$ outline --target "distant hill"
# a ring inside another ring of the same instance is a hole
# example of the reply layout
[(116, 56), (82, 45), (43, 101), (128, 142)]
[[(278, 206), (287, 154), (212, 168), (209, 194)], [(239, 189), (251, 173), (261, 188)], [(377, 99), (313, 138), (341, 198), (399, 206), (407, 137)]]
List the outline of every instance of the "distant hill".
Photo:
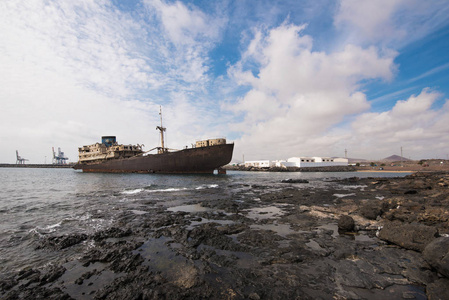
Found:
[(410, 159), (403, 157), (402, 157), (398, 155), (391, 155), (391, 156), (381, 159), (381, 161), (386, 161), (390, 162), (397, 161), (411, 161)]

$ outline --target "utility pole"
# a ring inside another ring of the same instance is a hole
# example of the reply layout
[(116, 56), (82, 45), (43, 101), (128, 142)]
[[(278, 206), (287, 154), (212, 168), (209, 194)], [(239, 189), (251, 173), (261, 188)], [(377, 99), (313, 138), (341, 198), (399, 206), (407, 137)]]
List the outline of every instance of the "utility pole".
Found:
[(403, 167), (403, 152), (402, 145), (400, 149), (401, 151), (401, 167)]
[(347, 149), (345, 149), (345, 158), (347, 158)]
[(166, 129), (167, 128), (163, 127), (162, 120), (162, 114), (161, 105), (160, 108), (160, 113), (161, 126), (157, 126), (156, 129), (159, 130), (160, 130), (161, 138), (161, 148), (157, 150), (159, 154), (162, 153), (166, 152), (166, 151), (164, 143), (164, 131), (166, 131)]

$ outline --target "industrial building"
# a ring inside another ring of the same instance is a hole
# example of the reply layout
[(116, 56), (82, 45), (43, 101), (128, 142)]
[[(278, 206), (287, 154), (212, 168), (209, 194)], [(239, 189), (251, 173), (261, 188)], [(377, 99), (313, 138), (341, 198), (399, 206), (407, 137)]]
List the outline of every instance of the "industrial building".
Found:
[(339, 166), (348, 166), (348, 159), (344, 158), (319, 157), (292, 157), (286, 160), (288, 161), (282, 164), (286, 167), (318, 167)]
[(292, 157), (286, 160), (288, 161), (282, 160), (271, 161), (269, 160), (245, 161), (244, 164), (245, 167), (256, 167), (260, 168), (281, 167), (318, 167), (341, 166), (348, 166), (348, 159), (344, 158), (320, 157)]

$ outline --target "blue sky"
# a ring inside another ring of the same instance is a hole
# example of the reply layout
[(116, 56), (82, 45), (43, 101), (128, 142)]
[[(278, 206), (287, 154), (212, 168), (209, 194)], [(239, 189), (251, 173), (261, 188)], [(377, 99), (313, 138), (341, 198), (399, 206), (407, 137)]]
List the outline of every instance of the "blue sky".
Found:
[(119, 142), (127, 144), (144, 144), (147, 150), (159, 144), (157, 131), (159, 106), (163, 108), (168, 147), (180, 149), (202, 138), (226, 137), (235, 143), (234, 159), (284, 159), (294, 156), (343, 156), (346, 148), (350, 157), (378, 159), (404, 151), (404, 156), (414, 159), (429, 158), (446, 158), (448, 154), (449, 96), (449, 5), (447, 1), (390, 0), (370, 1), (345, 0), (291, 1), (168, 1), (158, 0), (126, 1), (47, 1), (41, 0), (7, 1), (0, 2), (0, 112), (1, 162), (15, 162), (15, 150), (35, 164), (51, 160), (51, 147), (61, 147), (73, 162), (77, 160), (77, 147), (97, 142), (102, 135), (116, 135)]

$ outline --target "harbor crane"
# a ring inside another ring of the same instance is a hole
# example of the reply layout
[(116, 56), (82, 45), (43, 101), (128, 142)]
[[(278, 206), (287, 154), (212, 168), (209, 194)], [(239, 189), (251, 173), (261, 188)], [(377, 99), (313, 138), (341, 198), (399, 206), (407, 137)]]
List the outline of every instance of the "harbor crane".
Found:
[(68, 157), (65, 157), (64, 152), (63, 153), (59, 147), (58, 148), (58, 154), (56, 155), (54, 148), (55, 147), (52, 147), (53, 157), (53, 164), (62, 165), (67, 164)]
[(20, 156), (19, 155), (18, 150), (16, 150), (16, 164), (25, 164), (25, 161), (28, 161), (28, 159), (23, 158)]

